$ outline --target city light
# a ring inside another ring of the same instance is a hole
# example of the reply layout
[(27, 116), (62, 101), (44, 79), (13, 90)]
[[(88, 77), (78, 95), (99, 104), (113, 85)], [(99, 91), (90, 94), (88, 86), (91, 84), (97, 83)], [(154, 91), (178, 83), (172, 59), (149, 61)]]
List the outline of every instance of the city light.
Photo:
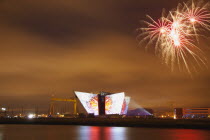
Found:
[(35, 115), (33, 114), (29, 114), (28, 117), (30, 119), (35, 118)]
[(6, 108), (1, 108), (2, 111), (6, 111)]

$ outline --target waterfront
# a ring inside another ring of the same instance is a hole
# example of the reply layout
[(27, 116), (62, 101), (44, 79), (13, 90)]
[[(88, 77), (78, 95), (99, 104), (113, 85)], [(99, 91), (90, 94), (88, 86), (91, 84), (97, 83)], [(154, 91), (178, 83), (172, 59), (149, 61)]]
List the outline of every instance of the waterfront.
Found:
[(157, 128), (123, 127), (109, 127), (89, 126), (85, 126), (63, 125), (11, 125), (0, 125), (0, 140), (24, 140), (22, 139), (31, 140), (67, 140), (65, 139), (72, 140), (133, 140), (137, 139), (150, 140), (156, 139), (155, 140), (208, 140), (210, 139), (210, 130), (190, 129), (173, 129)]

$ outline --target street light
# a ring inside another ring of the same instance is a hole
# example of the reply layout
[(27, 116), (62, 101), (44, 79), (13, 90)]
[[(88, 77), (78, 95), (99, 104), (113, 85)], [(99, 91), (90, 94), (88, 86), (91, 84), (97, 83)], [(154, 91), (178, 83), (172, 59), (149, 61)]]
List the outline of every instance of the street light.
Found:
[(30, 119), (34, 118), (36, 116), (33, 114), (29, 114), (28, 117)]
[(6, 108), (1, 108), (2, 111), (6, 111)]

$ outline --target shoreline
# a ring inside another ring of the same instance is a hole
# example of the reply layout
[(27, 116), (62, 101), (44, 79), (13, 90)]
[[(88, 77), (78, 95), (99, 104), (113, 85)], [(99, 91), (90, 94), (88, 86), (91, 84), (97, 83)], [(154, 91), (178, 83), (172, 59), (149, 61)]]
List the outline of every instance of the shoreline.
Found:
[(208, 119), (200, 120), (202, 119), (197, 120), (181, 119), (173, 120), (175, 119), (149, 119), (129, 118), (79, 118), (36, 118), (32, 119), (20, 118), (0, 118), (0, 124), (17, 124), (46, 125), (75, 125), (96, 126), (102, 126), (123, 127), (138, 127), (159, 128), (170, 128), (191, 129), (206, 129), (210, 130), (210, 120)]

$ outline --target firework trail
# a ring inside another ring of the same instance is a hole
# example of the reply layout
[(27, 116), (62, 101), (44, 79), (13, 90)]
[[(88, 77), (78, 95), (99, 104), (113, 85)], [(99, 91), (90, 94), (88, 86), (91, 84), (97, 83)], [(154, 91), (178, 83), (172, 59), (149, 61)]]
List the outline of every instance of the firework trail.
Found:
[(146, 27), (142, 28), (138, 28), (142, 31), (137, 38), (141, 38), (140, 43), (148, 42), (146, 48), (151, 45), (155, 46), (156, 53), (160, 55), (163, 60), (166, 64), (171, 66), (173, 71), (174, 64), (178, 63), (179, 68), (183, 64), (189, 73), (191, 72), (189, 66), (189, 59), (193, 59), (198, 66), (205, 65), (205, 58), (202, 54), (201, 49), (197, 45), (199, 42), (199, 36), (203, 36), (202, 35), (203, 30), (210, 31), (210, 12), (209, 8), (210, 8), (209, 2), (205, 2), (197, 1), (199, 2), (189, 1), (190, 2), (178, 4), (177, 8), (173, 10), (169, 11), (169, 13), (165, 16), (164, 12), (161, 17), (156, 21), (151, 17), (147, 15), (148, 21), (143, 21)]

